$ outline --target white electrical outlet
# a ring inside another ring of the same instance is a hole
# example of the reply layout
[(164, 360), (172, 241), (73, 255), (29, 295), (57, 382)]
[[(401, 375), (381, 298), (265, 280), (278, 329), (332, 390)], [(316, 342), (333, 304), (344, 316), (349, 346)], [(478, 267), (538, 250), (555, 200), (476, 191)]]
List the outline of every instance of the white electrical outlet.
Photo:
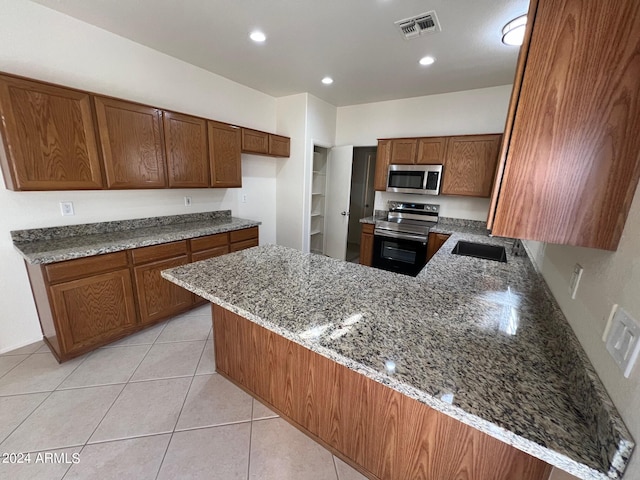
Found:
[(580, 280), (582, 276), (584, 268), (579, 264), (575, 264), (572, 275), (570, 283), (570, 289), (571, 299), (575, 299)]
[(184, 205), (188, 207), (190, 207), (192, 204), (192, 197), (188, 196), (185, 196), (184, 199)]
[(247, 194), (242, 194), (242, 203), (247, 203)]
[(610, 323), (606, 329), (606, 346), (607, 350), (621, 369), (625, 377), (628, 378), (630, 374), (634, 364), (640, 353), (640, 323), (627, 312), (624, 309), (617, 307)]
[(60, 202), (59, 205), (60, 205), (61, 215), (64, 216), (72, 216), (75, 214), (74, 211), (73, 202)]

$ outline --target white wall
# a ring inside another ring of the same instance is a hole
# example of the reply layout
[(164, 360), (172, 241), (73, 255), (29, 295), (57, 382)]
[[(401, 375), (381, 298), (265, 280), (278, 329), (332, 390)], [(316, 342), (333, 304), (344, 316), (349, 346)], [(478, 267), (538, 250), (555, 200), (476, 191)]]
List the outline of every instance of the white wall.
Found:
[[(503, 133), (512, 86), (508, 85), (495, 87), (436, 95), (342, 107), (337, 108), (337, 126), (336, 145), (377, 146), (377, 138), (389, 138), (423, 136), (441, 136), (469, 134)], [(440, 216), (486, 221), (489, 204), (487, 199), (470, 198), (451, 196), (429, 196), (401, 195), (382, 192), (376, 192), (375, 209), (386, 209), (387, 200), (404, 200), (441, 204)]]
[(276, 188), (276, 233), (276, 244), (287, 246), (301, 250), (303, 246), (304, 233), (303, 228), (305, 181), (305, 169), (307, 138), (307, 108), (308, 94), (297, 94), (277, 99), (277, 128), (279, 133), (290, 137), (290, 157), (286, 159), (281, 159), (277, 165)]
[[(3, 71), (175, 110), (270, 131), (276, 131), (276, 102), (274, 98), (34, 3), (23, 1), (0, 0), (3, 25), (0, 31), (0, 67)], [(4, 208), (0, 220), (0, 312), (0, 353), (42, 338), (23, 262), (11, 243), (9, 232), (18, 229), (227, 209), (231, 209), (234, 215), (262, 221), (260, 243), (273, 243), (276, 239), (276, 170), (279, 160), (265, 157), (243, 156), (243, 189), (209, 189), (130, 191), (58, 192), (11, 192), (0, 186), (0, 204)], [(58, 201), (72, 200), (77, 214), (72, 217), (60, 217)], [(183, 206), (183, 196), (187, 194), (193, 197), (193, 206), (188, 209)], [(241, 191), (247, 194), (247, 203), (240, 203)]]
[(336, 119), (336, 107), (307, 93), (277, 98), (277, 132), (291, 137), (291, 157), (278, 164), (277, 173), (277, 243), (307, 252), (309, 251), (309, 242), (311, 198), (311, 176), (314, 144), (328, 148), (334, 146)]
[[(621, 372), (608, 353), (601, 339), (612, 304), (618, 304), (634, 317), (640, 320), (640, 229), (640, 187), (636, 192), (618, 250), (614, 252), (578, 247), (564, 246), (528, 241), (527, 245), (553, 294), (596, 370), (636, 442), (640, 442), (640, 366), (636, 365), (629, 378), (625, 379)], [(572, 270), (578, 262), (584, 269), (575, 301), (570, 298), (569, 287)], [(624, 478), (629, 480), (640, 479), (640, 453), (636, 450)]]
[(305, 153), (304, 176), (303, 233), (303, 242), (302, 251), (306, 252), (310, 252), (310, 236), (311, 190), (313, 163), (313, 151), (315, 145), (327, 148), (332, 148), (335, 144), (337, 108), (330, 104), (308, 93), (307, 123), (308, 127), (306, 142), (307, 147)]

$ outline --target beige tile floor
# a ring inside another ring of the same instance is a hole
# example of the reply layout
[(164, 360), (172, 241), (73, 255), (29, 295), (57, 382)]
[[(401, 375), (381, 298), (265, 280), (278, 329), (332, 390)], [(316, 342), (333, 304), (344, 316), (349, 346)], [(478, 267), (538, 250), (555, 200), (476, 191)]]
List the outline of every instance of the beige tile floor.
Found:
[[(210, 313), (210, 307), (204, 306), (59, 366), (42, 341), (0, 356), (0, 456), (0, 479), (14, 480), (27, 479), (47, 480), (72, 479), (160, 479), (361, 480), (365, 478), (261, 404), (215, 372)], [(30, 463), (6, 463), (16, 459), (5, 454), (30, 452)]]

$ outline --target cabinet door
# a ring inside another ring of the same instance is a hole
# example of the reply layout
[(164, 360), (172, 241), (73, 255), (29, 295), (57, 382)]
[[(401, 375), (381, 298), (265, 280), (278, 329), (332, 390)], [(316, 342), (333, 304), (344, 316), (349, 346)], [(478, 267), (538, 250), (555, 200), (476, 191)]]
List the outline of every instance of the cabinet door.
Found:
[(172, 259), (162, 260), (135, 267), (134, 272), (136, 288), (139, 303), (140, 319), (143, 324), (151, 323), (188, 309), (193, 303), (194, 299), (190, 292), (162, 278), (160, 271), (189, 263), (188, 255), (183, 255)]
[(361, 265), (372, 266), (372, 262), (374, 243), (374, 226), (369, 224), (363, 224), (362, 227), (361, 239), (360, 248), (360, 257), (359, 261)]
[(163, 149), (161, 111), (155, 108), (102, 97), (94, 97), (95, 101), (97, 120), (108, 188), (162, 188), (166, 187), (165, 166)]
[(640, 71), (637, 60), (640, 49), (640, 2), (630, 0), (614, 2), (582, 2), (575, 0), (539, 0), (537, 7), (530, 12), (530, 42), (523, 68), (521, 86), (512, 106), (513, 124), (505, 151), (506, 162), (492, 226), (495, 235), (613, 250), (617, 248), (640, 176)]
[(136, 315), (129, 269), (123, 269), (108, 273), (83, 278), (73, 281), (50, 286), (53, 311), (60, 329), (60, 338), (65, 353), (91, 347), (96, 344), (114, 338), (129, 328), (135, 326)]
[(391, 142), (391, 157), (390, 164), (414, 164), (416, 160), (417, 144), (417, 139), (393, 139)]
[(241, 129), (242, 143), (242, 152), (260, 154), (269, 154), (269, 133), (243, 128)]
[(445, 195), (458, 195), (484, 197), (490, 197), (496, 168), (501, 134), (494, 135), (472, 135), (456, 137), (450, 137), (445, 158), (441, 193)]
[(447, 139), (446, 137), (431, 137), (427, 138), (422, 138), (418, 139), (418, 146), (416, 162), (418, 164), (425, 164), (434, 165), (443, 164), (444, 161)]
[(0, 125), (4, 139), (6, 156), (0, 155), (0, 160), (7, 188), (14, 190), (71, 190), (104, 188), (89, 95), (82, 92), (0, 75), (0, 114), (2, 118)]
[(428, 239), (427, 254), (427, 261), (429, 261), (448, 239), (451, 236), (447, 234), (433, 233), (429, 233)]
[(211, 185), (214, 187), (242, 187), (241, 160), (241, 137), (240, 128), (231, 125), (210, 121), (208, 122), (209, 150), (211, 174)]
[(281, 157), (290, 157), (290, 138), (271, 134), (269, 134), (269, 154), (274, 156)]
[(208, 187), (210, 175), (209, 170), (209, 162), (207, 148), (207, 131), (206, 120), (176, 113), (164, 111), (163, 116), (165, 146), (167, 161), (167, 173), (169, 187), (180, 188), (187, 188)]
[(374, 180), (374, 189), (377, 191), (386, 191), (388, 175), (388, 169), (390, 162), (390, 148), (391, 140), (379, 140), (376, 155), (376, 160)]

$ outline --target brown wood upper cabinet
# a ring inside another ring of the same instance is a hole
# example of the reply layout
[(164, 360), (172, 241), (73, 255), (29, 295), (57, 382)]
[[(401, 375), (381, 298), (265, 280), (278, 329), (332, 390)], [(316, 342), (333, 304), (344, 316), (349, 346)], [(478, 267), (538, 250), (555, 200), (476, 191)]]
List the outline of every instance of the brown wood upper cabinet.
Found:
[(501, 153), (498, 174), (488, 221), (494, 235), (613, 250), (617, 248), (640, 176), (640, 67), (637, 59), (640, 48), (640, 1), (622, 0), (615, 2), (582, 2), (574, 0), (538, 0), (531, 2), (526, 37), (520, 55)]
[(434, 165), (443, 164), (447, 145), (447, 137), (426, 137), (424, 138), (418, 138), (418, 144), (417, 155), (415, 163), (418, 164), (427, 164)]
[(402, 138), (390, 140), (390, 164), (443, 164), (447, 142), (447, 137), (424, 137), (422, 138)]
[(379, 140), (378, 143), (376, 155), (376, 160), (374, 176), (374, 189), (377, 191), (386, 191), (388, 174), (388, 168), (390, 164), (391, 140)]
[(242, 152), (247, 153), (271, 156), (280, 157), (290, 157), (290, 139), (287, 137), (268, 133), (251, 129), (242, 128)]
[(266, 155), (269, 154), (269, 134), (265, 132), (244, 128), (242, 128), (242, 152), (260, 154)]
[(217, 122), (209, 121), (208, 124), (209, 148), (209, 153), (211, 173), (211, 185), (214, 187), (242, 187), (241, 162), (241, 128)]
[(208, 187), (210, 174), (207, 147), (207, 125), (206, 120), (199, 118), (172, 112), (164, 111), (163, 116), (164, 136), (167, 161), (168, 187), (179, 188), (189, 188)]
[(65, 190), (100, 189), (104, 186), (96, 140), (90, 96), (84, 92), (11, 77), (0, 75), (0, 126), (4, 140), (5, 155), (0, 154), (0, 161), (7, 188), (13, 190)]
[(496, 133), (495, 135), (471, 135), (448, 138), (447, 149), (443, 164), (443, 176), (441, 190), (442, 195), (459, 195), (481, 197), (490, 197), (495, 174), (501, 135)]
[(162, 126), (161, 111), (155, 108), (104, 97), (94, 97), (95, 101), (98, 128), (108, 188), (162, 188), (166, 186), (165, 165), (162, 136)]
[(403, 138), (399, 139), (392, 139), (390, 147), (391, 151), (390, 158), (390, 164), (414, 164), (416, 159), (417, 145), (417, 139)]
[(280, 157), (290, 157), (290, 139), (287, 137), (271, 134), (269, 134), (269, 155)]

